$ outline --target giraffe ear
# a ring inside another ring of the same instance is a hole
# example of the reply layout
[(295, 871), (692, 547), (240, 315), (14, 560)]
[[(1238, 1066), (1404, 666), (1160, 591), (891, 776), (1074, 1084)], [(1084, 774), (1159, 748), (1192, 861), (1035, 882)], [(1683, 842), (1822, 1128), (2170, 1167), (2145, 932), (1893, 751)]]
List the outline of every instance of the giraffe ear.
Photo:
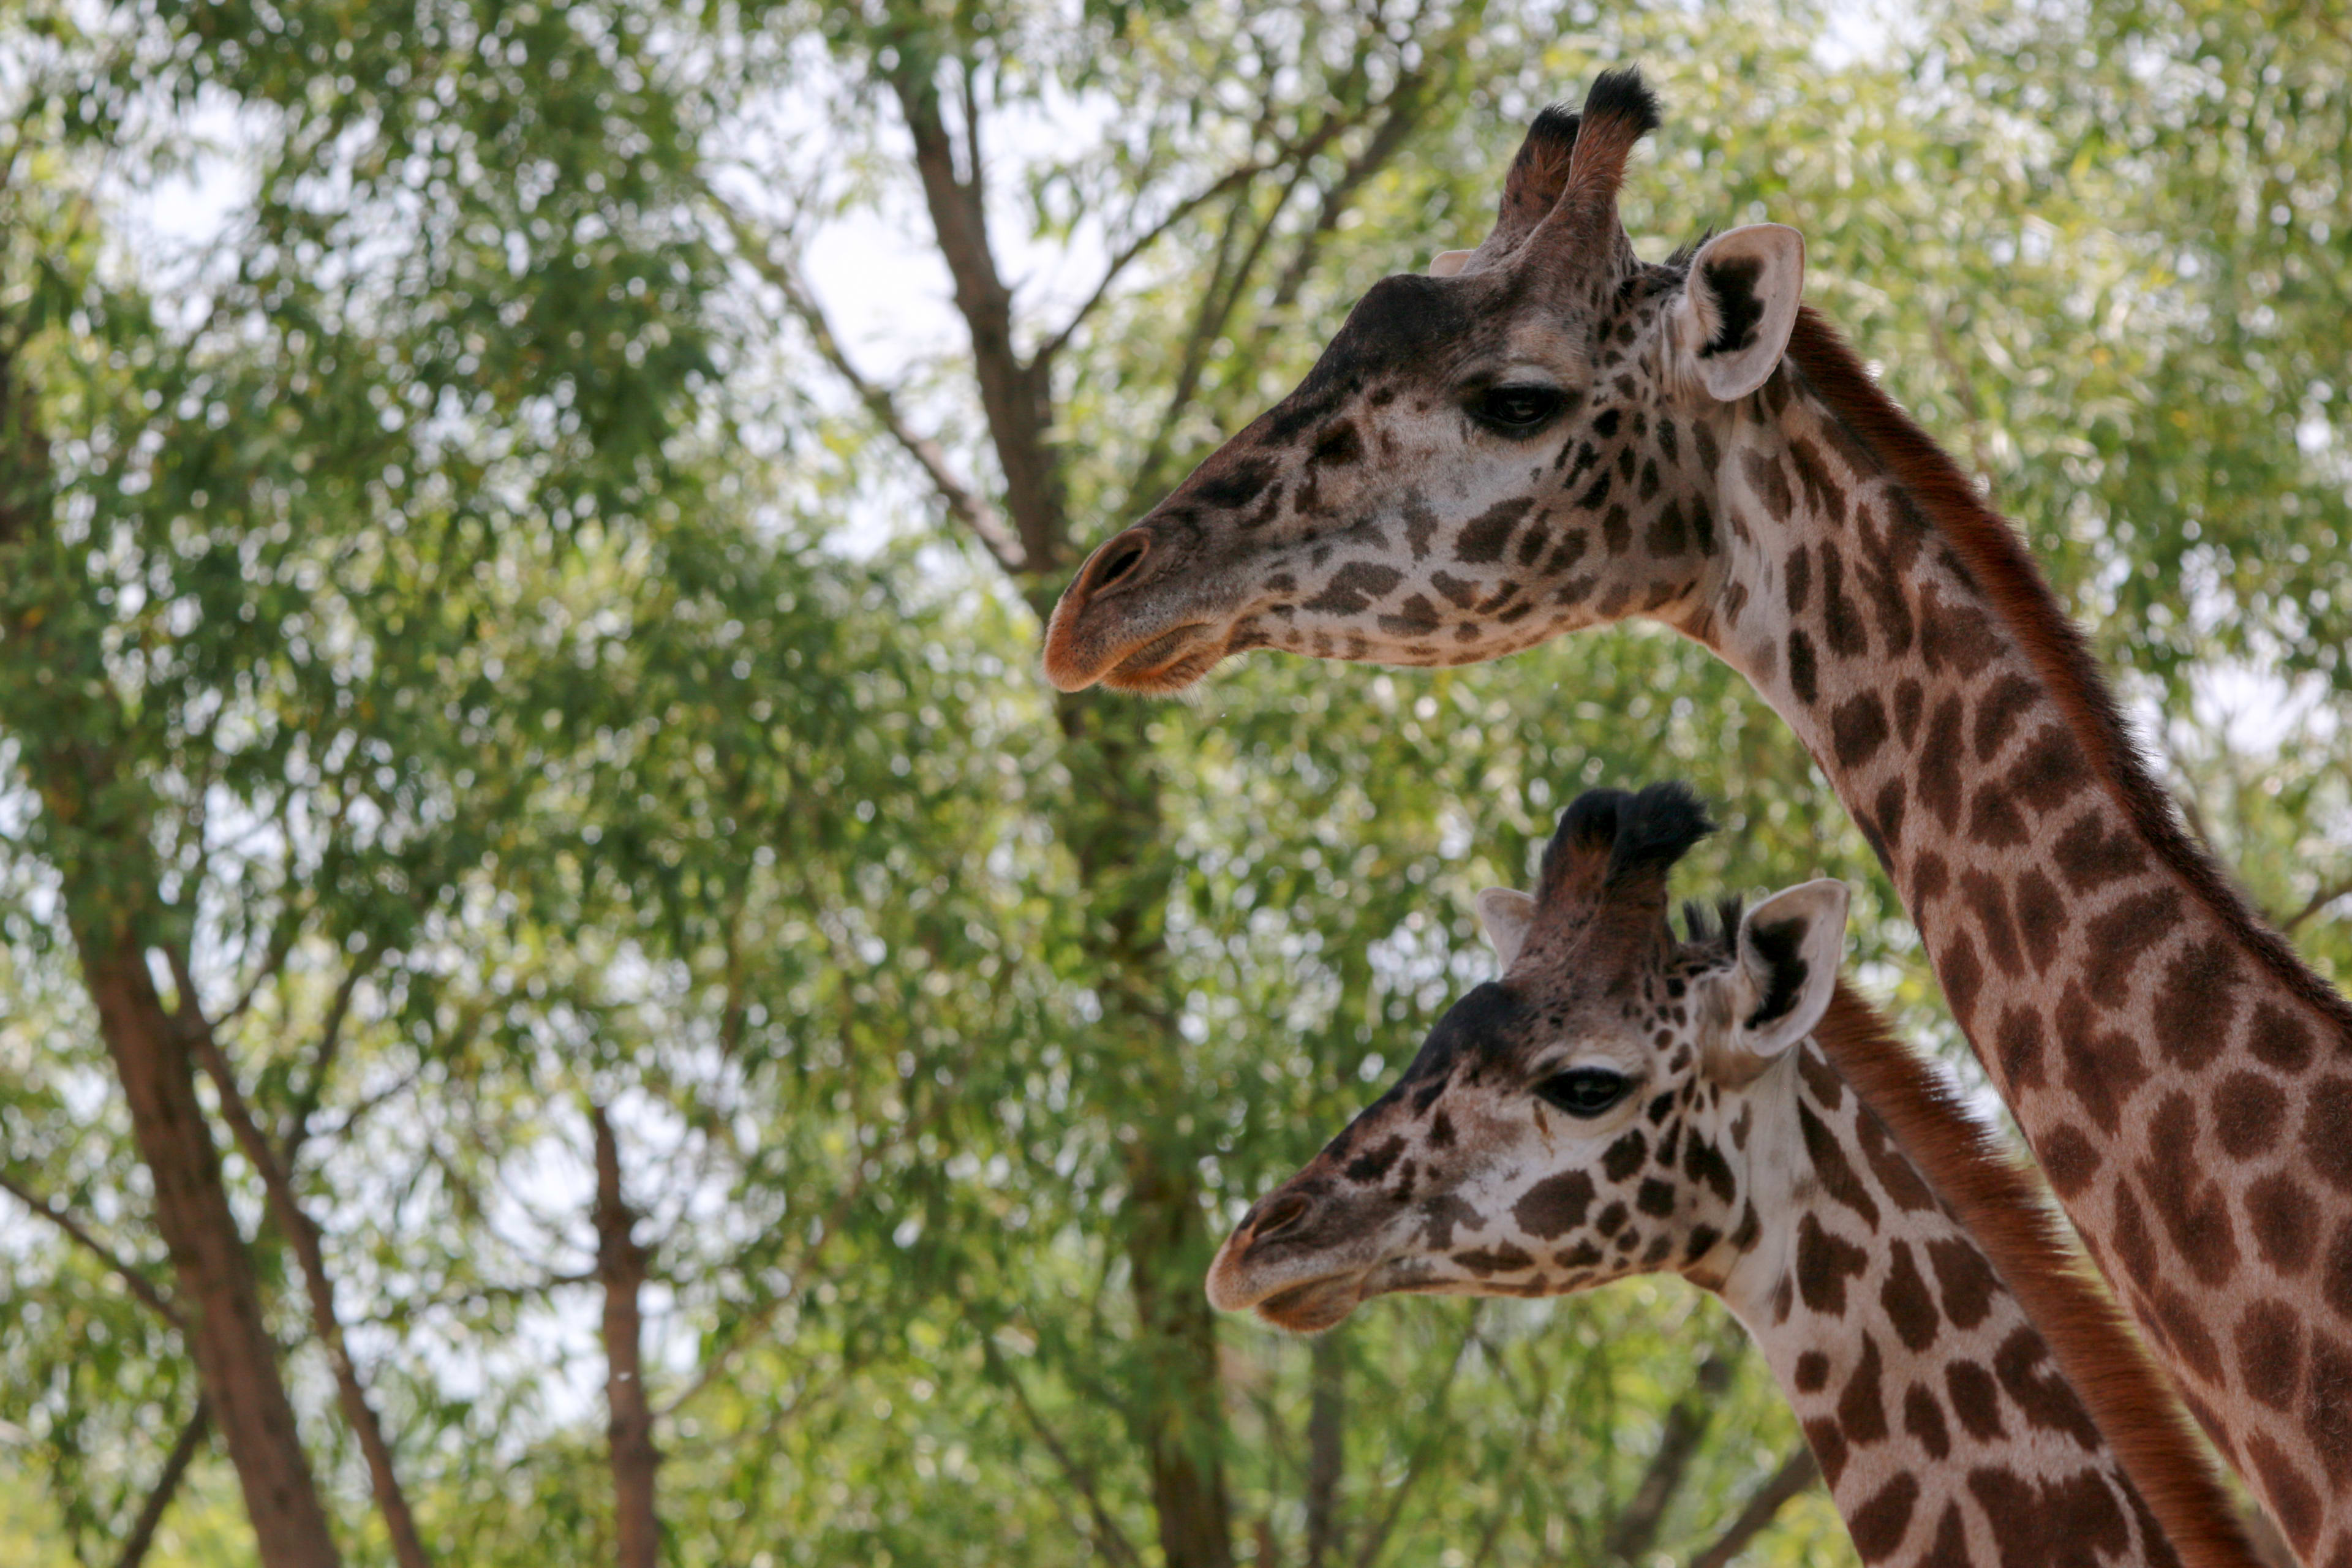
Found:
[(1499, 956), (1503, 969), (1507, 970), (1522, 948), (1536, 912), (1536, 901), (1529, 894), (1507, 889), (1489, 888), (1475, 895), (1475, 906), (1484, 933)]
[(1427, 269), (1427, 275), (1439, 278), (1453, 277), (1458, 273), (1475, 252), (1468, 249), (1456, 249), (1438, 253), (1431, 261)]
[(1676, 358), (1685, 375), (1719, 401), (1732, 401), (1748, 395), (1768, 381), (1782, 357), (1794, 325), (1803, 281), (1804, 243), (1799, 231), (1775, 223), (1734, 228), (1707, 241), (1694, 257), (1681, 298), (1675, 307)]
[(1735, 988), (1736, 1028), (1748, 1048), (1759, 1058), (1774, 1057), (1809, 1036), (1825, 1013), (1834, 992), (1843, 944), (1850, 892), (1841, 880), (1820, 879), (1795, 886), (1764, 900), (1743, 918), (1738, 936), (1738, 984)]

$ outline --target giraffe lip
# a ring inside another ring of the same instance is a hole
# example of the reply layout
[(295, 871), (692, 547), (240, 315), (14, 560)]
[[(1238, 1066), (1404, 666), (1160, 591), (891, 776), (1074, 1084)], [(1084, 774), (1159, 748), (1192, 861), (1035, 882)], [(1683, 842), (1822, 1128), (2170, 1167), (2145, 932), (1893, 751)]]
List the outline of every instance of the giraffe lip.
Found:
[(1254, 1309), (1261, 1318), (1276, 1326), (1296, 1332), (1318, 1332), (1331, 1328), (1349, 1316), (1362, 1298), (1362, 1288), (1370, 1271), (1350, 1271), (1302, 1281), (1284, 1288), (1255, 1304)]
[(1125, 655), (1097, 678), (1112, 689), (1132, 692), (1172, 692), (1192, 685), (1204, 676), (1221, 656), (1216, 650), (1196, 646), (1212, 631), (1212, 622), (1189, 622), (1166, 630)]

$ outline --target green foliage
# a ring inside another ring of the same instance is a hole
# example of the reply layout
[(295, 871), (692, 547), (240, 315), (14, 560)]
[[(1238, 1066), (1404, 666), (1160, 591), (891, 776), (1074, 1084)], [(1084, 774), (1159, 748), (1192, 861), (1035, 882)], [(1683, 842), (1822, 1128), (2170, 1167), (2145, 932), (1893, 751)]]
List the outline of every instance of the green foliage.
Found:
[[(1222, 671), (1198, 706), (1055, 702), (1034, 674), (1038, 574), (998, 574), (763, 285), (714, 193), (745, 172), (810, 216), (881, 210), (929, 247), (890, 74), (919, 59), (941, 90), (1065, 132), (992, 144), (993, 217), (1028, 247), (1116, 250), (1198, 194), (1070, 336), (1046, 377), (1062, 556), (1117, 525), (1295, 379), (1364, 286), (1479, 236), (1526, 113), (1621, 58), (1643, 62), (1671, 110), (1628, 184), (1626, 218), (1645, 255), (1764, 215), (1807, 231), (1814, 295), (2019, 521), (2146, 709), (2195, 817), (2322, 967), (2352, 977), (2350, 310), (2352, 43), (2328, 21), (2209, 5), (1956, 6), (1881, 51), (1827, 65), (1811, 9), (1290, 5), (550, 7), (434, 1), (399, 11), (331, 5), (28, 10), (0, 152), (0, 351), (43, 456), (9, 458), (51, 523), (0, 550), (0, 1169), (167, 1291), (172, 1279), (61, 911), (113, 909), (173, 950), (326, 1235), (341, 1306), (429, 1540), (450, 1563), (589, 1562), (612, 1552), (584, 1106), (613, 1106), (656, 1279), (646, 1296), (670, 1563), (1153, 1561), (1151, 1441), (1191, 1372), (1138, 1318), (1138, 1264), (1197, 1279), (1202, 1243), (1337, 1130), (1486, 962), (1467, 918), (1475, 889), (1523, 880), (1559, 805), (1584, 784), (1692, 777), (1727, 824), (1682, 874), (1691, 891), (1849, 879), (1864, 976), (1922, 1037), (1955, 1045), (1894, 894), (1783, 729), (1726, 669), (1664, 635), (1589, 637), (1471, 670), (1382, 674), (1267, 658)], [(1591, 1562), (1701, 1357), (1738, 1330), (1678, 1282), (1644, 1280), (1563, 1303), (1377, 1302), (1316, 1352), (1250, 1323), (1219, 1324), (1205, 1372), (1239, 1553), (1260, 1565), (1303, 1561), (1318, 1397), (1345, 1411), (1335, 1563)], [(179, 1337), (92, 1252), (0, 1195), (0, 1551), (27, 1563), (108, 1562), (196, 1394)], [(247, 1164), (229, 1167), (316, 1462), (355, 1561), (388, 1555), (284, 1246)], [(1669, 1561), (1701, 1551), (1798, 1438), (1759, 1364), (1745, 1356), (1655, 1541)], [(908, 374), (905, 404), (992, 504), (1008, 490), (960, 336)], [(199, 1457), (151, 1562), (250, 1561), (226, 1458)], [(138, 237), (136, 215), (187, 170), (236, 195), (224, 236), (190, 258)], [(1841, 1562), (1844, 1536), (1818, 1494), (1789, 1508), (1745, 1562)], [(1138, 1191), (1176, 1171), (1193, 1226), (1146, 1248)], [(111, 758), (107, 791), (36, 790), (37, 757)]]

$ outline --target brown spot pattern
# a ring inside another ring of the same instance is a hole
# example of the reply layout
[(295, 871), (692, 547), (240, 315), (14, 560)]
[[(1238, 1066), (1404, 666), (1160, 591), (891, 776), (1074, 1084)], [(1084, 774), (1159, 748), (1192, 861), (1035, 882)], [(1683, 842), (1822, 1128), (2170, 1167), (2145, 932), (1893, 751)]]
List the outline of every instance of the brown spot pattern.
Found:
[(1835, 1408), (1840, 1428), (1853, 1447), (1867, 1447), (1884, 1439), (1889, 1433), (1882, 1390), (1883, 1363), (1876, 1342), (1866, 1331), (1862, 1334), (1863, 1349), (1859, 1363), (1841, 1394)]
[(1832, 1317), (1842, 1317), (1846, 1308), (1846, 1283), (1866, 1271), (1870, 1257), (1865, 1248), (1829, 1233), (1813, 1215), (1807, 1214), (1800, 1223), (1796, 1266), (1798, 1287), (1808, 1308)]

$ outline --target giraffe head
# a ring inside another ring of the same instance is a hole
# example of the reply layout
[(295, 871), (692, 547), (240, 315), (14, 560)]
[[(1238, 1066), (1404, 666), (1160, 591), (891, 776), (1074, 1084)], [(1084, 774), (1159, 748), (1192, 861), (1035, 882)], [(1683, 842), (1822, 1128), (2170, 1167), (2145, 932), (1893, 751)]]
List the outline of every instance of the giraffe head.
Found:
[(1580, 627), (1642, 613), (1667, 616), (1700, 602), (1720, 549), (1708, 487), (1729, 409), (1772, 378), (1794, 325), (1802, 279), (1802, 239), (1775, 224), (1736, 228), (1662, 266), (1641, 263), (1620, 225), (1616, 200), (1629, 151), (1658, 121), (1654, 99), (1631, 69), (1600, 76), (1579, 115), (1556, 107), (1538, 115), (1509, 172), (1495, 228), (1475, 250), (1441, 254), (1426, 276), (1388, 277), (1364, 295), (1302, 384), (1214, 453), (1149, 515), (1094, 552), (1055, 608), (1046, 637), (1045, 671), (1057, 687), (1169, 691), (1192, 684), (1227, 655), (1265, 646), (1325, 657), (1422, 666), (1480, 662)]
[(1666, 875), (1709, 824), (1687, 786), (1667, 783), (1637, 793), (1591, 791), (1570, 805), (1546, 854), (1536, 895), (1491, 889), (1477, 900), (1480, 918), (1505, 966), (1502, 978), (1472, 990), (1440, 1021), (1401, 1079), (1301, 1172), (1255, 1205), (1217, 1255), (1207, 1287), (1213, 1302), (1304, 1331), (1329, 1328), (1369, 1296), (1396, 1291), (1529, 1296), (1570, 1293), (1637, 1272), (1671, 1269), (1718, 1287), (1760, 1233), (1748, 1194), (1756, 1163), (1775, 1157), (1749, 1104), (1756, 1085), (1814, 1028), (1833, 993), (1848, 895), (1838, 881), (1812, 881), (1774, 895), (1743, 916), (1727, 901), (1717, 926), (1690, 906), (1685, 941), (1667, 922)]

